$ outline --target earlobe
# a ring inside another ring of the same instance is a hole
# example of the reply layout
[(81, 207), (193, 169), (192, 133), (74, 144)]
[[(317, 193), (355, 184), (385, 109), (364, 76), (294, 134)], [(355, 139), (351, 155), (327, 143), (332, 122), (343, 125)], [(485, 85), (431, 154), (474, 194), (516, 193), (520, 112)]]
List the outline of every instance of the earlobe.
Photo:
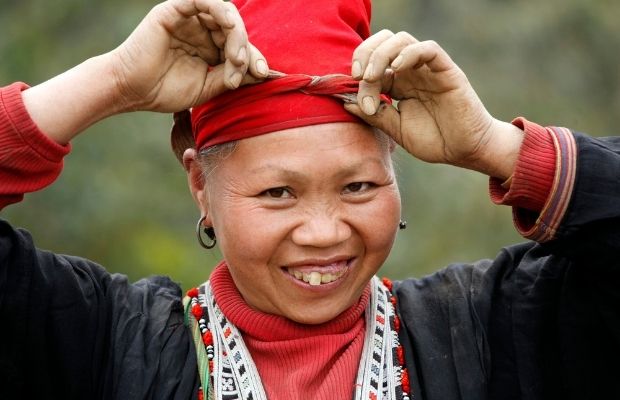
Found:
[(208, 209), (208, 200), (206, 190), (206, 183), (200, 163), (197, 158), (197, 153), (195, 149), (186, 149), (183, 155), (183, 164), (186, 170), (188, 178), (188, 185), (193, 198), (202, 216), (206, 216), (205, 225), (211, 225)]

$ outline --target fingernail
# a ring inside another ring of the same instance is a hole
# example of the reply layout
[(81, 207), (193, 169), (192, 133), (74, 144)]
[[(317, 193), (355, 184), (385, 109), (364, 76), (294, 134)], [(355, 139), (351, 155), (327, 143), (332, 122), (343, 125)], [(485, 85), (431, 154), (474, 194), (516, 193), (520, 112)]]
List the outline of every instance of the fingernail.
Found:
[(258, 59), (256, 63), (256, 68), (259, 74), (263, 76), (266, 76), (268, 73), (268, 69), (267, 65), (265, 61), (261, 59)]
[(367, 96), (363, 98), (362, 103), (362, 107), (364, 112), (368, 115), (373, 115), (375, 112), (375, 107), (373, 98), (369, 96)]
[(242, 78), (242, 74), (239, 72), (235, 72), (230, 76), (229, 81), (230, 83), (232, 88), (237, 88), (241, 82)]
[(247, 55), (247, 51), (245, 47), (246, 46), (244, 46), (240, 48), (237, 55), (238, 59), (238, 60), (242, 61), (246, 59)]
[(354, 61), (352, 67), (352, 77), (355, 78), (360, 78), (362, 73), (362, 70), (361, 65), (358, 61)]
[(373, 75), (373, 69), (374, 67), (372, 63), (371, 63), (366, 67), (366, 71), (364, 75), (364, 79), (367, 80), (372, 79)]
[(397, 68), (402, 64), (403, 60), (403, 56), (401, 55), (399, 55), (396, 59), (395, 58), (391, 64), (392, 68)]

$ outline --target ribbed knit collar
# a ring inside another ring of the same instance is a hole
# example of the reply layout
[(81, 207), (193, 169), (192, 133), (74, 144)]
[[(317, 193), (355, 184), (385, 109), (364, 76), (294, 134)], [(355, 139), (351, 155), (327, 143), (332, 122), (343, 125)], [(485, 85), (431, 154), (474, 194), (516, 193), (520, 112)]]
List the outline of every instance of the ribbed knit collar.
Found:
[(314, 325), (299, 324), (284, 317), (265, 313), (252, 309), (245, 301), (236, 287), (226, 264), (222, 262), (214, 270), (211, 275), (210, 280), (214, 296), (220, 308), (226, 317), (239, 329), (245, 334), (261, 341), (277, 341), (299, 339), (315, 336), (338, 334), (350, 331), (362, 318), (370, 296), (370, 287), (366, 287), (358, 302), (332, 320), (322, 324)]

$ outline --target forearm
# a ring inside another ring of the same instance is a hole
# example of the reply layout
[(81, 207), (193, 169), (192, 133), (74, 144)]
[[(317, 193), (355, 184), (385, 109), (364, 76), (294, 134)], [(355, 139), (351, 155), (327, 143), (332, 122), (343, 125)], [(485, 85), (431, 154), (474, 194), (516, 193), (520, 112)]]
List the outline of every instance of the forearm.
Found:
[(26, 90), (22, 93), (25, 107), (32, 119), (42, 132), (55, 142), (62, 144), (66, 144), (74, 137), (96, 122), (109, 116), (125, 111), (128, 106), (120, 101), (121, 97), (117, 92), (117, 78), (114, 74), (112, 52), (100, 56), (94, 57), (63, 73), (45, 82)]

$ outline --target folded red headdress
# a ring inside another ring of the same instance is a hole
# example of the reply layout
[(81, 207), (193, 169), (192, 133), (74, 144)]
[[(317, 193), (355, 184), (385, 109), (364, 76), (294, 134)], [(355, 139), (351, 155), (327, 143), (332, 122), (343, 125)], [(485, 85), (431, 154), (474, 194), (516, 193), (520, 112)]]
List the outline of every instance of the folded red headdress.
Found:
[(289, 128), (333, 122), (360, 121), (343, 109), (342, 100), (335, 98), (347, 93), (356, 93), (358, 84), (350, 76), (351, 60), (354, 49), (368, 36), (371, 10), (370, 0), (316, 0), (311, 2), (299, 0), (233, 0), (243, 18), (250, 40), (265, 56), (271, 69), (282, 73), (274, 73), (263, 83), (245, 86), (225, 93), (193, 109), (191, 113), (191, 125), (197, 149)]
[[(333, 122), (360, 122), (357, 118), (344, 110), (342, 101), (354, 100), (359, 83), (350, 77), (352, 52), (370, 33), (370, 0), (319, 0), (311, 2), (296, 0), (233, 0), (243, 18), (250, 40), (265, 56), (272, 70), (268, 79), (262, 83), (246, 86), (225, 93), (199, 106), (192, 108), (191, 117), (187, 111), (175, 114), (175, 123), (172, 134), (172, 147), (180, 160), (186, 147), (201, 149), (218, 144), (290, 128)], [(182, 133), (193, 131), (193, 141)]]

